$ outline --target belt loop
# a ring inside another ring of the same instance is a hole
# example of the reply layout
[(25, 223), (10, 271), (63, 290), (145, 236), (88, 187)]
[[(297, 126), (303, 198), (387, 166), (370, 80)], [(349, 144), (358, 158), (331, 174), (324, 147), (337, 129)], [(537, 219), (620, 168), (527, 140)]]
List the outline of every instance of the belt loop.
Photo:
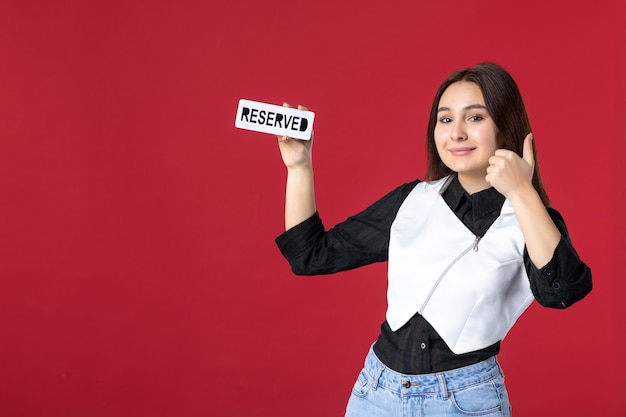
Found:
[(438, 372), (437, 377), (439, 381), (440, 389), (442, 394), (442, 398), (444, 401), (448, 399), (448, 394), (446, 381), (444, 375), (445, 374), (439, 373)]
[(382, 363), (378, 363), (378, 368), (376, 371), (376, 375), (374, 375), (374, 379), (372, 387), (373, 390), (376, 390), (378, 386), (381, 376), (385, 368), (383, 364), (382, 366)]

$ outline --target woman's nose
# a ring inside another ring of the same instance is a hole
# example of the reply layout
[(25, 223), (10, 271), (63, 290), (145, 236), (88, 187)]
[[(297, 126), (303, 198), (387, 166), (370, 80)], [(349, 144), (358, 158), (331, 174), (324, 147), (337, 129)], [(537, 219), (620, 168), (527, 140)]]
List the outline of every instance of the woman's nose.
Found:
[(451, 139), (456, 141), (463, 140), (467, 139), (467, 135), (463, 125), (464, 124), (460, 123), (454, 122), (451, 132)]

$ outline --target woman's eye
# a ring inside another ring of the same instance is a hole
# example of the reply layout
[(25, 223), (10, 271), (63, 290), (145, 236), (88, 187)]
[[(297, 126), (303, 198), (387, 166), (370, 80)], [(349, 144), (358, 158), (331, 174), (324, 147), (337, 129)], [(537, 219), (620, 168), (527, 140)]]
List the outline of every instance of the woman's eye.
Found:
[(442, 123), (449, 123), (451, 120), (451, 118), (447, 117), (443, 117), (438, 120)]
[(471, 116), (469, 120), (472, 121), (478, 121), (483, 120), (483, 117), (479, 115), (473, 115), (475, 116)]

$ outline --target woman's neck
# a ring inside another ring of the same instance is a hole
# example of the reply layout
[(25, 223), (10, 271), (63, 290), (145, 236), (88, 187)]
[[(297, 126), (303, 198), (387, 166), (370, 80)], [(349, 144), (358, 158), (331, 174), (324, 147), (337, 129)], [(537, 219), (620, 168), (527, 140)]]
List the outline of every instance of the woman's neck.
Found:
[(482, 191), (491, 187), (491, 186), (485, 179), (485, 175), (479, 176), (466, 175), (457, 173), (458, 180), (463, 189), (470, 195)]

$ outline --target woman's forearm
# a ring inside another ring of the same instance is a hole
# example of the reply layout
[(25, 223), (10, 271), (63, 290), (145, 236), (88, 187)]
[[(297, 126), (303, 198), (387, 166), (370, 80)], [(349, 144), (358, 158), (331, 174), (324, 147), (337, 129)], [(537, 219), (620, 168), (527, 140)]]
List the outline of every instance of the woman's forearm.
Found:
[(314, 187), (314, 179), (313, 170), (311, 166), (306, 167), (288, 168), (286, 188), (285, 211), (285, 230), (289, 229), (310, 217), (315, 213), (316, 209)]
[(528, 254), (536, 268), (541, 268), (547, 264), (552, 258), (555, 250), (561, 238), (561, 234), (551, 218), (536, 191), (531, 186), (519, 195), (511, 199), (521, 229), (524, 237)]

